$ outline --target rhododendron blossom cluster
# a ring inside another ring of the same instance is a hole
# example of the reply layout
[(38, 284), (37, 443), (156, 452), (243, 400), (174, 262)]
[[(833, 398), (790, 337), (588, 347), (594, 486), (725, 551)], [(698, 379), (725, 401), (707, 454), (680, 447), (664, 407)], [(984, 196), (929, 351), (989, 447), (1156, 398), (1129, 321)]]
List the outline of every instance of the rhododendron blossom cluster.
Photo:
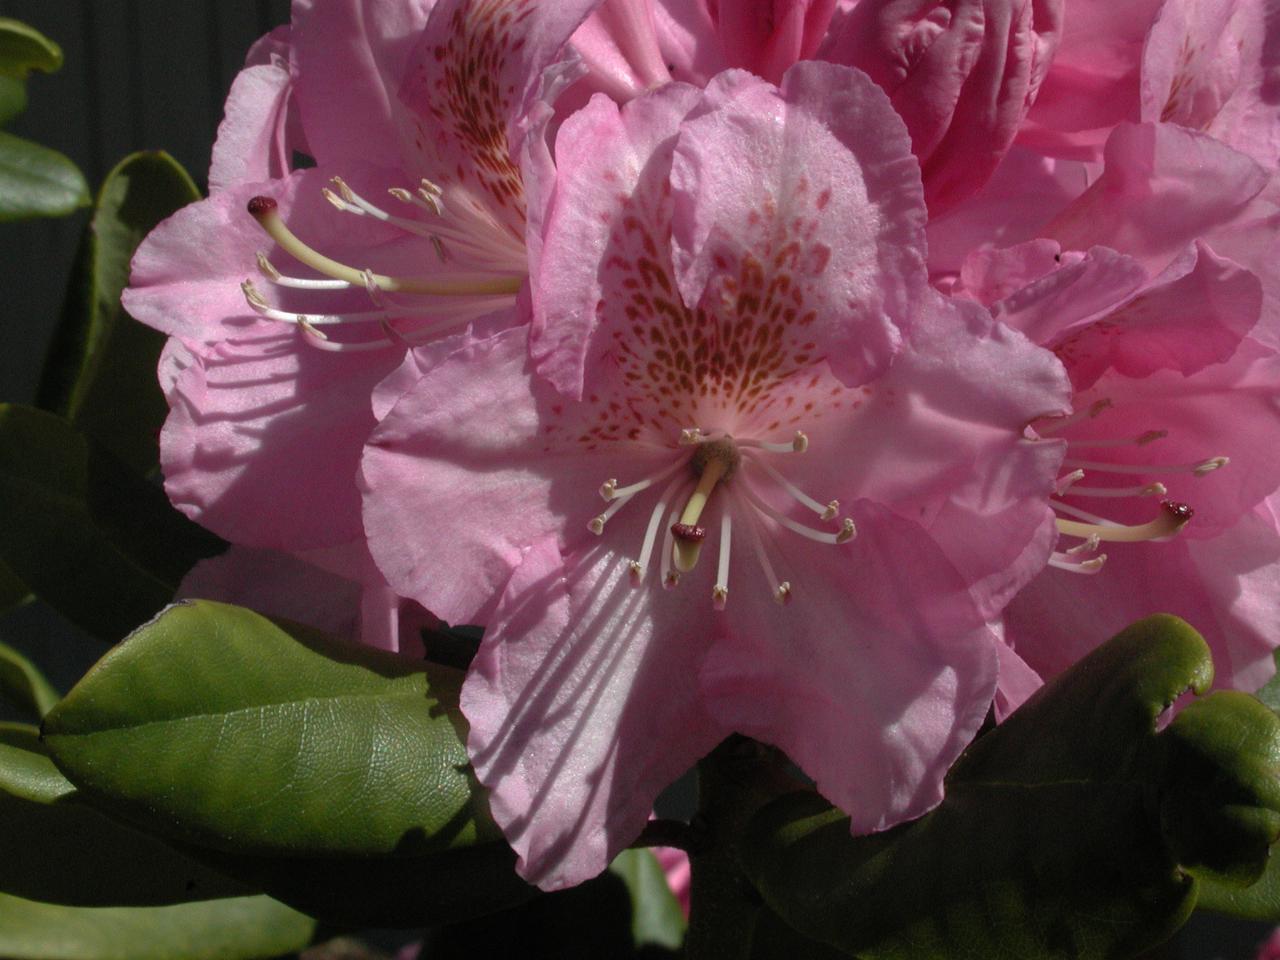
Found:
[(524, 878), (550, 890), (594, 877), (644, 830), (659, 792), (734, 732), (779, 748), (862, 835), (921, 816), (944, 798), (944, 776), (992, 712), (1002, 720), (1040, 686), (1132, 620), (1166, 610), (1194, 622), (1213, 648), (1219, 684), (1253, 692), (1271, 677), (1280, 615), (1280, 303), (1276, 6), (1259, 0), (1112, 2), (1086, 0), (295, 0), (292, 25), (261, 40), (232, 89), (210, 172), (211, 196), (163, 222), (137, 252), (125, 307), (171, 339), (159, 372), (171, 409), (161, 442), (166, 489), (175, 506), (237, 547), (189, 580), (185, 591), (293, 616), (325, 627), (408, 653), (425, 623), (478, 624), (485, 632), (461, 693), (469, 758)]

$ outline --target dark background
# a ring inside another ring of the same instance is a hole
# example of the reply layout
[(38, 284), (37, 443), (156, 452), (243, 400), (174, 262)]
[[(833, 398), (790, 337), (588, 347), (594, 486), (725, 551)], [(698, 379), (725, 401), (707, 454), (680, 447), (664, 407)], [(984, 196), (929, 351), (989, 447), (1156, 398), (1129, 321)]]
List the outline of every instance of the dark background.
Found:
[[(0, 0), (0, 15), (28, 22), (61, 45), (67, 61), (60, 74), (33, 77), (28, 86), (29, 107), (10, 127), (10, 131), (64, 152), (80, 167), (94, 192), (116, 161), (139, 149), (164, 149), (173, 155), (205, 190), (210, 147), (222, 112), (222, 101), (252, 41), (288, 19), (288, 0)], [(0, 402), (32, 402), (42, 361), (57, 318), (77, 242), (89, 215), (83, 212), (67, 219), (0, 224), (0, 324)], [(28, 653), (64, 691), (104, 649), (39, 603), (0, 618), (0, 639)], [(1250, 960), (1269, 929), (1264, 925), (1227, 922), (1198, 916), (1158, 955), (1169, 960)], [(0, 720), (13, 718), (0, 704)]]

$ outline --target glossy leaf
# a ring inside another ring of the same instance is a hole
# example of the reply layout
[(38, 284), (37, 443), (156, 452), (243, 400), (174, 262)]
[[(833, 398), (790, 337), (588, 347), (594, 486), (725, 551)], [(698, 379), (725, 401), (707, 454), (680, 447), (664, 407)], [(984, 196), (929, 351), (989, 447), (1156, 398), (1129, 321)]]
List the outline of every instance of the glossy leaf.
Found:
[(948, 776), (946, 800), (922, 819), (871, 837), (850, 838), (848, 820), (815, 794), (796, 794), (772, 803), (754, 818), (742, 848), (743, 862), (770, 907), (795, 929), (868, 960), (968, 957), (1089, 959), (1131, 956), (1163, 940), (1185, 920), (1195, 903), (1199, 883), (1189, 870), (1244, 883), (1256, 878), (1280, 826), (1276, 757), (1280, 755), (1280, 721), (1249, 698), (1233, 693), (1212, 694), (1189, 706), (1163, 731), (1156, 730), (1159, 717), (1185, 690), (1204, 691), (1213, 679), (1209, 651), (1194, 630), (1172, 617), (1152, 617), (1129, 628), (1051, 683), (963, 755)]
[(150, 836), (117, 822), (83, 801), (44, 752), (36, 727), (0, 724), (0, 874), (0, 891), (29, 899), (75, 906), (155, 906), (251, 894), (256, 892), (217, 873)]
[(301, 949), (313, 938), (315, 921), (264, 896), (147, 908), (91, 908), (51, 905), (0, 894), (0, 955), (13, 960), (175, 960), (253, 960), (285, 954)]
[(514, 874), (514, 857), (497, 830), (468, 765), (457, 703), (461, 674), (328, 638), (308, 628), (275, 623), (241, 608), (197, 600), (172, 606), (106, 655), (45, 719), (44, 736), (56, 761), (73, 782), (107, 810), (181, 842), (224, 872), (251, 879), (273, 895), (331, 919), (390, 925), (440, 922), (505, 908), (534, 892)]
[(89, 203), (88, 186), (78, 168), (60, 152), (0, 131), (0, 222), (27, 218), (64, 216)]
[(93, 216), (83, 236), (69, 296), (42, 375), (38, 404), (61, 414), (139, 473), (150, 473), (158, 464), (157, 438), (168, 408), (156, 380), (156, 371), (165, 336), (130, 319), (120, 305), (120, 295), (128, 281), (130, 259), (141, 240), (159, 222), (200, 196), (197, 187), (183, 168), (164, 152), (141, 152), (125, 158), (107, 176), (97, 198)]
[(17, 650), (0, 641), (0, 700), (5, 700), (27, 711), (37, 718), (42, 717), (61, 697), (34, 664)]
[(686, 923), (683, 913), (667, 882), (662, 868), (654, 854), (644, 849), (623, 850), (608, 869), (625, 883), (631, 899), (631, 929), (636, 946), (652, 945), (676, 950), (682, 945)]
[(224, 544), (173, 510), (159, 487), (139, 477), (60, 418), (46, 412), (16, 405), (0, 405), (0, 517), (0, 557), (40, 598), (86, 630), (112, 643), (155, 614), (172, 596), (183, 575), (197, 559), (218, 553)]
[[(42, 216), (63, 216), (89, 203), (88, 187), (78, 168), (61, 153), (0, 131), (0, 221)], [(52, 72), (62, 65), (62, 53), (58, 46), (28, 25), (9, 18), (0, 18), (0, 124), (6, 123), (26, 108), (25, 80), (32, 71)]]
[(57, 44), (29, 25), (10, 18), (0, 17), (0, 75), (23, 79), (33, 71), (54, 72), (61, 68), (63, 61), (62, 51)]

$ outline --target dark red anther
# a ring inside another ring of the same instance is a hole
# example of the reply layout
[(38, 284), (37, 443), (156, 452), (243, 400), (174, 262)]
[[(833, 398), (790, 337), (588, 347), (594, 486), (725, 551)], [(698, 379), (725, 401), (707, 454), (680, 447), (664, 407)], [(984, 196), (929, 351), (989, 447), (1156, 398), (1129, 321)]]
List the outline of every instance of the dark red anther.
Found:
[(679, 540), (685, 542), (700, 543), (705, 539), (706, 531), (704, 527), (697, 525), (681, 523), (676, 523), (671, 526), (671, 531), (674, 537)]
[(248, 201), (247, 208), (249, 213), (256, 218), (260, 218), (276, 210), (277, 206), (277, 202), (272, 198), (264, 196), (255, 196)]
[(1194, 510), (1187, 504), (1166, 499), (1161, 502), (1161, 506), (1169, 516), (1182, 525), (1190, 521), (1194, 515)]

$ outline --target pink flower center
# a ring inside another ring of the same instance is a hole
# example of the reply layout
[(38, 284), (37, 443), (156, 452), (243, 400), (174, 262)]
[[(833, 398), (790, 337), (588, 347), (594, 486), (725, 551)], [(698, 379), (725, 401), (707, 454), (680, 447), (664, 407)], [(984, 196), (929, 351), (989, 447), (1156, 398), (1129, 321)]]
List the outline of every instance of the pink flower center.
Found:
[[(1141, 463), (1107, 459), (1107, 451), (1124, 451), (1151, 446), (1169, 437), (1168, 429), (1151, 429), (1129, 438), (1067, 439), (1068, 453), (1062, 464), (1070, 471), (1060, 476), (1051, 505), (1056, 513), (1059, 535), (1080, 541), (1053, 554), (1049, 565), (1076, 573), (1097, 573), (1108, 558), (1097, 551), (1102, 542), (1143, 542), (1168, 540), (1181, 531), (1195, 514), (1188, 505), (1165, 498), (1168, 491), (1163, 481), (1150, 481), (1135, 485), (1122, 485), (1119, 478), (1182, 475), (1205, 477), (1230, 463), (1226, 456), (1215, 456), (1188, 463), (1145, 462)], [(1141, 524), (1123, 524), (1066, 500), (1095, 500), (1128, 501), (1151, 497), (1161, 498), (1156, 516)], [(1039, 424), (1034, 427), (1042, 437), (1057, 437), (1078, 425), (1096, 420), (1115, 406), (1108, 397), (1086, 404), (1076, 398), (1077, 414)], [(1085, 485), (1080, 482), (1095, 474), (1103, 480), (1101, 485)]]
[[(599, 490), (609, 507), (588, 522), (590, 531), (600, 536), (611, 517), (649, 488), (667, 481), (652, 510), (637, 558), (627, 561), (633, 586), (642, 585), (661, 534), (659, 577), (665, 588), (673, 588), (697, 565), (708, 534), (699, 522), (712, 499), (721, 498), (717, 575), (711, 596), (717, 610), (726, 607), (734, 524), (745, 527), (757, 560), (778, 604), (786, 605), (792, 597), (792, 582), (776, 575), (766, 542), (780, 526), (813, 542), (830, 545), (847, 543), (857, 534), (853, 520), (839, 517), (839, 501), (819, 502), (788, 480), (770, 461), (776, 456), (801, 454), (809, 447), (806, 435), (798, 430), (787, 443), (737, 437), (721, 432), (709, 434), (694, 428), (683, 430), (669, 462), (646, 477), (621, 487), (616, 479), (608, 479)], [(792, 500), (816, 515), (833, 529), (816, 528), (790, 518), (774, 504)]]

